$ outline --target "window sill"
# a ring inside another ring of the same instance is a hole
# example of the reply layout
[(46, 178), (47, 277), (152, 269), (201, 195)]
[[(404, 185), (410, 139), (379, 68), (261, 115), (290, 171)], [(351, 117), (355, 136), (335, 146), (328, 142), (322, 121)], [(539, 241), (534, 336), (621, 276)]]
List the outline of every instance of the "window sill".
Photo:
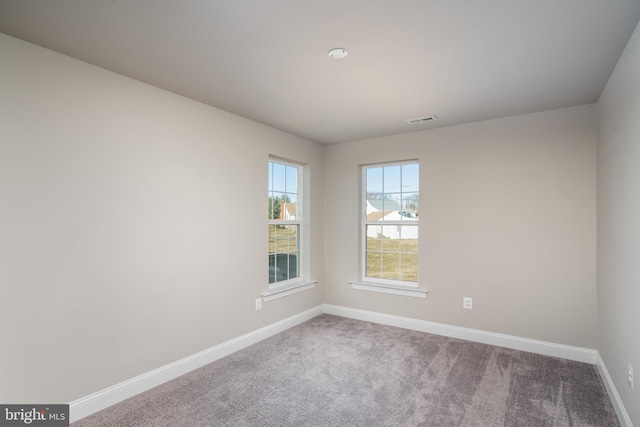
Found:
[(313, 281), (297, 283), (292, 285), (285, 286), (281, 288), (275, 289), (271, 289), (262, 293), (262, 299), (264, 302), (268, 302), (297, 293), (305, 291), (314, 288), (318, 280), (313, 280)]
[(354, 290), (358, 290), (376, 292), (410, 297), (419, 298), (425, 298), (428, 291), (424, 290), (416, 289), (409, 289), (385, 285), (375, 284), (371, 284), (359, 282), (349, 282)]

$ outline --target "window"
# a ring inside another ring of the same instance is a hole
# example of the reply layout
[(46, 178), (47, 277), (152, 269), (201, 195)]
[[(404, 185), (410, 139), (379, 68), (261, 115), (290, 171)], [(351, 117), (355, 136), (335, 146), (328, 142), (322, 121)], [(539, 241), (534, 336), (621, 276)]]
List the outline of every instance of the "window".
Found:
[(418, 230), (419, 208), (419, 164), (414, 161), (401, 163), (370, 165), (362, 167), (363, 178), (362, 193), (362, 239), (363, 281), (418, 288)]
[(300, 166), (280, 161), (270, 160), (268, 164), (268, 235), (269, 285), (282, 284), (287, 281), (301, 277), (301, 249), (302, 205), (301, 190), (302, 170)]

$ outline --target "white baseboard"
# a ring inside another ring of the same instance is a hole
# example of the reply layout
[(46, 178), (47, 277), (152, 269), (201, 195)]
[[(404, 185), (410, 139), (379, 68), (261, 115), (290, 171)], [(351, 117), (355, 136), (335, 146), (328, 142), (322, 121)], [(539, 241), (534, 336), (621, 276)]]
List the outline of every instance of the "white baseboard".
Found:
[(70, 423), (78, 420), (161, 384), (249, 346), (315, 317), (323, 313), (323, 304), (298, 314), (228, 341), (185, 358), (156, 369), (87, 396), (74, 401), (70, 403)]
[(333, 305), (324, 304), (324, 313), (392, 326), (455, 338), (498, 346), (556, 357), (592, 364), (596, 364), (596, 350), (552, 343), (490, 332), (415, 319)]
[(597, 354), (597, 361), (596, 365), (609, 395), (622, 427), (633, 427), (630, 417), (627, 411), (609, 374), (605, 364), (598, 351)]

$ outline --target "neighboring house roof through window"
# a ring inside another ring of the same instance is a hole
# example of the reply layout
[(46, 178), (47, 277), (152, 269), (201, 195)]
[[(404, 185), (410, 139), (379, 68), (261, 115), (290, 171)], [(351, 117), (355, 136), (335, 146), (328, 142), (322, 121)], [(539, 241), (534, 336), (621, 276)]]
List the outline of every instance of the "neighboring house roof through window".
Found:
[(400, 204), (392, 200), (367, 200), (368, 208), (367, 210), (369, 213), (375, 211), (398, 211), (402, 210)]

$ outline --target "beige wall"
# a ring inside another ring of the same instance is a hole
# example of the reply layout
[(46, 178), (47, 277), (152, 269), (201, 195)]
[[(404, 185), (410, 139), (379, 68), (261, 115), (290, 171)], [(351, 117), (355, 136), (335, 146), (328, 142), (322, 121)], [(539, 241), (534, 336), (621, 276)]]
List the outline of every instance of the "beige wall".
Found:
[[(325, 302), (332, 304), (467, 327), (556, 343), (591, 348), (596, 347), (595, 254), (596, 106), (584, 106), (329, 146), (325, 150)], [(430, 290), (426, 299), (421, 299), (354, 290), (347, 283), (358, 279), (358, 166), (363, 163), (419, 158), (421, 167), (420, 248), (420, 286)], [(473, 310), (462, 310), (462, 296), (473, 297)]]
[[(638, 26), (629, 42), (598, 103), (598, 204), (597, 209), (598, 225), (597, 269), (598, 297), (598, 349), (634, 426), (640, 425), (640, 169), (640, 30)], [(627, 363), (632, 363), (635, 371), (635, 389), (630, 389), (627, 380)]]
[[(261, 311), (255, 311), (254, 301), (267, 287), (266, 175), (269, 153), (310, 164), (313, 195), (311, 216), (314, 224), (322, 224), (322, 146), (0, 34), (0, 344), (0, 403), (68, 402), (323, 303), (321, 287), (265, 304)], [(322, 227), (312, 228), (312, 277), (322, 280)]]

